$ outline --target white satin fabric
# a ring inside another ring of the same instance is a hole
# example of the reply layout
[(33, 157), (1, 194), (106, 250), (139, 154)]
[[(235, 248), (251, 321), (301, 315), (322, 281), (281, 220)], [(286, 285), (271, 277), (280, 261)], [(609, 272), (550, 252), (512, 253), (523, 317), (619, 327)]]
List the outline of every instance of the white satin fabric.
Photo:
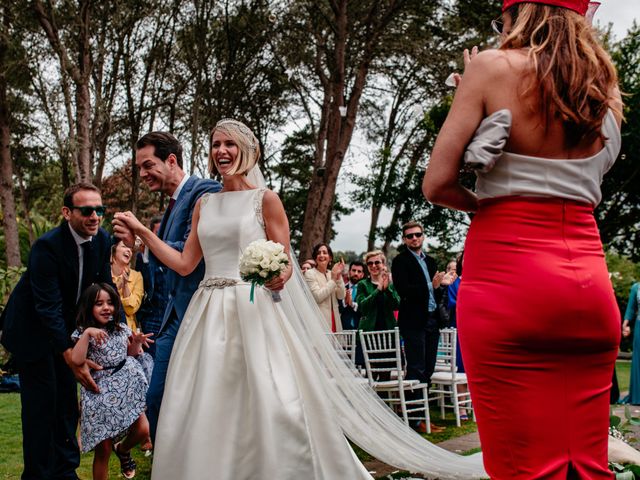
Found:
[(269, 291), (256, 287), (254, 303), (250, 303), (250, 286), (239, 279), (238, 265), (243, 249), (253, 240), (265, 238), (261, 212), (263, 189), (209, 194), (202, 198), (198, 233), (206, 264), (205, 279), (194, 295), (183, 320), (172, 352), (156, 438), (152, 476), (152, 480), (201, 479), (232, 480), (287, 479), (345, 480), (372, 479), (350, 448), (337, 421), (337, 416), (318, 378), (318, 369), (278, 303), (273, 303)]

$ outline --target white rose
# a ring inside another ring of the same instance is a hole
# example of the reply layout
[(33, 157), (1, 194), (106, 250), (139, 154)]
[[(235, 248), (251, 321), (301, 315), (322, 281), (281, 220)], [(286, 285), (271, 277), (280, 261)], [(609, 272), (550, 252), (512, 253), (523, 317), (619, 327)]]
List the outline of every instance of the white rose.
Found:
[(268, 272), (263, 270), (258, 273), (260, 277), (266, 278), (268, 276)]

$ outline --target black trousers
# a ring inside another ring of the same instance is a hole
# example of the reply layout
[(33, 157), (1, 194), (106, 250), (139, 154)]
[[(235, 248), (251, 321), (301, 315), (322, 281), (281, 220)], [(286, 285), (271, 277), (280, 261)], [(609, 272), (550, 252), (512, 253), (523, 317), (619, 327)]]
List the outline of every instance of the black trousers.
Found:
[(24, 470), (21, 476), (22, 480), (77, 480), (76, 470), (80, 463), (80, 454), (76, 437), (79, 414), (76, 379), (60, 354), (49, 354), (35, 362), (17, 362), (21, 391)]
[(429, 383), (435, 368), (439, 336), (439, 330), (435, 327), (425, 327), (416, 329), (412, 328), (401, 328), (400, 332), (404, 342), (404, 347), (407, 366), (407, 379), (416, 379), (423, 383)]

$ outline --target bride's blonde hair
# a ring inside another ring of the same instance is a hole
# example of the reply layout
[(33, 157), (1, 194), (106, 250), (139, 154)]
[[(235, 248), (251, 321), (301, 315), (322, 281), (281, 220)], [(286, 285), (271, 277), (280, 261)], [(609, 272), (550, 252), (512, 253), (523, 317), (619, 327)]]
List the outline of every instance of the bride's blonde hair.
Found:
[(621, 111), (611, 103), (612, 95), (618, 84), (617, 74), (610, 57), (595, 38), (593, 29), (583, 16), (569, 9), (534, 3), (521, 3), (506, 10), (512, 20), (512, 28), (502, 42), (501, 49), (528, 49), (528, 55), (532, 65), (531, 79), (522, 93), (524, 97), (531, 93), (539, 92), (539, 107), (547, 121), (554, 117), (560, 118), (564, 124), (568, 142), (573, 145), (582, 140), (591, 141), (602, 136), (601, 130), (602, 122), (609, 108), (613, 108), (621, 115)]
[(213, 135), (217, 130), (229, 136), (238, 146), (239, 153), (233, 166), (229, 171), (229, 175), (241, 174), (245, 174), (256, 165), (260, 157), (260, 153), (259, 142), (251, 130), (243, 123), (239, 121), (231, 119), (223, 119), (218, 122), (212, 130), (210, 134), (210, 144), (208, 166), (209, 173), (213, 176), (218, 174), (212, 154)]

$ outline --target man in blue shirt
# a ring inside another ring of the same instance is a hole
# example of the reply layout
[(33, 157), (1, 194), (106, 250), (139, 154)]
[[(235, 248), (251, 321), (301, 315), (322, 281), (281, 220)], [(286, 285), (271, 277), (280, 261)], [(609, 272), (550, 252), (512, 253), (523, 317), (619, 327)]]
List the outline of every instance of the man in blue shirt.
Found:
[[(436, 260), (423, 252), (424, 233), (421, 225), (412, 221), (402, 226), (403, 242), (405, 249), (395, 257), (392, 266), (392, 276), (395, 287), (401, 299), (398, 316), (398, 325), (403, 339), (407, 365), (407, 379), (415, 379), (428, 384), (435, 368), (439, 335), (439, 325), (443, 320), (438, 306), (442, 299), (445, 273), (437, 270)], [(419, 431), (426, 431), (426, 425), (416, 425)], [(442, 431), (441, 427), (432, 426), (431, 431)]]

